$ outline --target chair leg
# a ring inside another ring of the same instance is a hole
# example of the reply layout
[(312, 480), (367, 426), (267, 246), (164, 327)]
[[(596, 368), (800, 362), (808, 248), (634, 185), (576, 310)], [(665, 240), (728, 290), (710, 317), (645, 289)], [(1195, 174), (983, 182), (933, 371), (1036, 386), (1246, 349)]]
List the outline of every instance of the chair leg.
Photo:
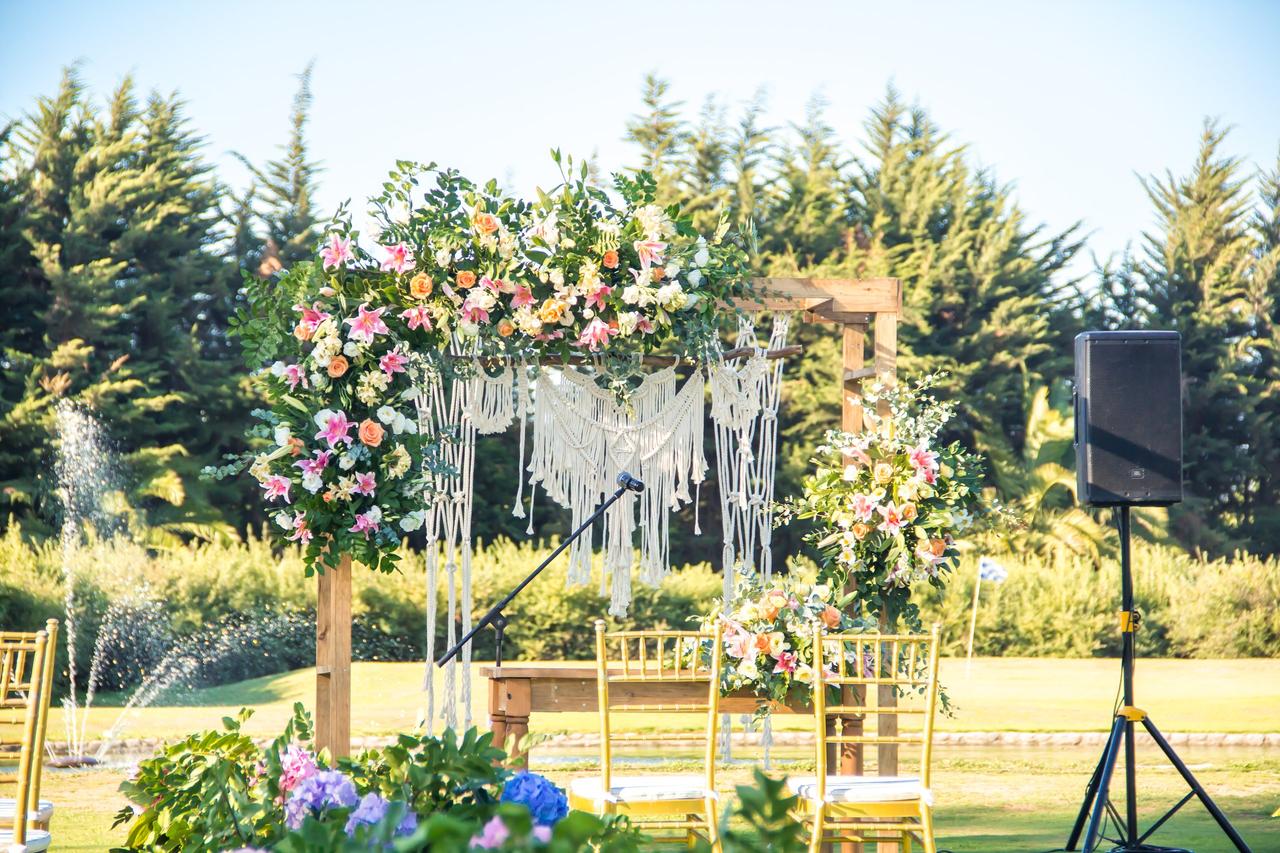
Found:
[(913, 838), (910, 832), (905, 831), (901, 834), (900, 849), (902, 853), (912, 853), (913, 843)]
[(696, 849), (698, 838), (695, 826), (695, 822), (699, 820), (699, 815), (695, 814), (687, 813), (684, 818), (691, 824), (686, 830), (685, 842), (687, 849), (692, 850)]
[(718, 816), (716, 800), (713, 798), (708, 798), (705, 805), (707, 824), (707, 837), (713, 853), (721, 853), (721, 845), (718, 830)]
[(820, 853), (822, 844), (825, 804), (820, 802), (815, 804), (813, 818), (813, 829), (809, 849), (809, 853)]
[(922, 838), (921, 838), (925, 853), (937, 853), (937, 849), (935, 840), (932, 813), (932, 809), (930, 805), (921, 804), (921, 817), (922, 827), (921, 832)]

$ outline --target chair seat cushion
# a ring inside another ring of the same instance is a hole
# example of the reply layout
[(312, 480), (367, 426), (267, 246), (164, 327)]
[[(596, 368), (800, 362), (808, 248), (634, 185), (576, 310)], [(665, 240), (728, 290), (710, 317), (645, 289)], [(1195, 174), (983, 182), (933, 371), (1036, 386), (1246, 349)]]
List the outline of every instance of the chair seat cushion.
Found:
[[(28, 830), (24, 849), (30, 853), (41, 853), (49, 849), (51, 842), (51, 837), (49, 832), (41, 830)], [(14, 834), (12, 829), (0, 830), (0, 850), (8, 850), (14, 843)]]
[[(53, 802), (46, 800), (40, 800), (36, 808), (31, 811), (29, 819), (40, 823), (47, 823), (52, 817), (54, 810)], [(0, 824), (11, 823), (15, 815), (16, 807), (16, 799), (11, 797), (0, 798)]]
[(577, 797), (595, 802), (625, 803), (632, 802), (653, 802), (698, 799), (704, 799), (715, 794), (707, 790), (705, 777), (698, 775), (677, 775), (668, 774), (652, 776), (613, 777), (608, 792), (603, 789), (603, 780), (599, 777), (574, 778), (570, 785), (570, 792)]
[[(918, 777), (828, 776), (826, 783), (826, 803), (875, 803), (898, 802), (921, 800), (928, 804), (932, 802), (931, 793), (921, 785)], [(789, 777), (788, 786), (792, 793), (805, 800), (816, 801), (818, 797), (817, 778), (811, 777)]]

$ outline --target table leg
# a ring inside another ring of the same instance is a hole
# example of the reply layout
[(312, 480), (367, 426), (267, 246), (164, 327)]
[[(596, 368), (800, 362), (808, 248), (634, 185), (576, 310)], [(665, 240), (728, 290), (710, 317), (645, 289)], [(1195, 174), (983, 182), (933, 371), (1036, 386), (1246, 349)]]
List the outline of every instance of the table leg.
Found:
[(528, 678), (507, 678), (490, 678), (490, 720), (495, 744), (508, 751), (507, 763), (508, 767), (526, 767), (528, 760), (526, 743), (528, 732), (528, 722), (531, 709), (531, 684)]

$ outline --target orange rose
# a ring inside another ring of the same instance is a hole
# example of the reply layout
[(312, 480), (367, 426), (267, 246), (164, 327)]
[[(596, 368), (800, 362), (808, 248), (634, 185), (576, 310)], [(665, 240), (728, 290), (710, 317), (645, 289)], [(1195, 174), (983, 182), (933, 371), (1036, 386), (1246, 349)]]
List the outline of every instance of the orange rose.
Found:
[(411, 279), (409, 287), (410, 294), (413, 298), (420, 299), (424, 299), (432, 294), (433, 288), (433, 281), (424, 273), (419, 273)]
[(468, 289), (474, 286), (476, 282), (476, 276), (474, 272), (468, 270), (464, 270), (457, 273), (456, 280), (458, 286), (463, 289)]
[(662, 267), (656, 267), (651, 270), (652, 279), (655, 282), (661, 281), (665, 274), (665, 269)]
[(943, 556), (947, 548), (947, 542), (942, 539), (931, 539), (929, 542), (929, 550), (933, 556), (938, 557)]
[(322, 496), (322, 499), (327, 503), (332, 502), (334, 498), (334, 493), (331, 489), (325, 491)]
[(301, 455), (304, 448), (304, 444), (302, 440), (295, 436), (291, 436), (289, 439), (287, 444), (290, 449), (291, 456), (295, 457)]
[(510, 320), (504, 319), (498, 323), (497, 328), (498, 334), (502, 337), (510, 337), (515, 331), (515, 326)]
[(489, 213), (478, 213), (473, 220), (477, 230), (482, 234), (491, 234), (498, 229), (498, 222), (495, 216)]
[(771, 641), (769, 635), (766, 633), (762, 633), (754, 635), (754, 646), (757, 651), (766, 653), (770, 650)]
[(839, 610), (833, 606), (829, 605), (824, 608), (821, 617), (822, 622), (830, 629), (836, 629), (840, 624), (841, 618), (841, 614)]
[(302, 323), (299, 323), (293, 331), (294, 337), (301, 341), (309, 341), (312, 335), (312, 331), (309, 327)]
[(384, 429), (380, 424), (371, 419), (365, 419), (359, 426), (358, 435), (361, 442), (366, 445), (372, 447), (376, 447), (380, 445), (384, 436)]
[(901, 505), (899, 509), (900, 517), (905, 521), (913, 521), (917, 516), (917, 509), (914, 503), (907, 502)]
[(327, 367), (327, 373), (332, 378), (338, 378), (344, 375), (349, 369), (349, 362), (344, 356), (338, 355), (331, 358)]
[(602, 257), (602, 265), (607, 268), (612, 269), (616, 269), (619, 264), (619, 256), (617, 250), (607, 250)]
[(857, 540), (863, 540), (870, 531), (870, 527), (865, 523), (859, 522), (852, 525), (852, 532)]

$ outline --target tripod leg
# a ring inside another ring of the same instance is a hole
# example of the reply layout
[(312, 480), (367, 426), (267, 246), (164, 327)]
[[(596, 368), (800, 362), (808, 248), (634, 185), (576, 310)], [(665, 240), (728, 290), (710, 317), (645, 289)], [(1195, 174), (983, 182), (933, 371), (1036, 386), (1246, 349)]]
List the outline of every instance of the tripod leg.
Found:
[(1065, 847), (1065, 851), (1075, 851), (1086, 821), (1091, 812), (1108, 753), (1108, 745), (1104, 745), (1099, 761), (1087, 787), (1084, 801), (1081, 806)]
[(1249, 847), (1232, 825), (1226, 816), (1213, 801), (1205, 790), (1148, 717), (1144, 717), (1142, 721), (1145, 728), (1164, 754), (1179, 773), (1207, 810), (1240, 853), (1253, 853)]
[(1092, 814), (1085, 837), (1083, 849), (1084, 853), (1092, 853), (1097, 843), (1101, 829), (1102, 820), (1109, 798), (1109, 787), (1123, 735), (1126, 719), (1122, 716), (1117, 716), (1110, 734), (1101, 768), (1102, 772), (1095, 794)]

